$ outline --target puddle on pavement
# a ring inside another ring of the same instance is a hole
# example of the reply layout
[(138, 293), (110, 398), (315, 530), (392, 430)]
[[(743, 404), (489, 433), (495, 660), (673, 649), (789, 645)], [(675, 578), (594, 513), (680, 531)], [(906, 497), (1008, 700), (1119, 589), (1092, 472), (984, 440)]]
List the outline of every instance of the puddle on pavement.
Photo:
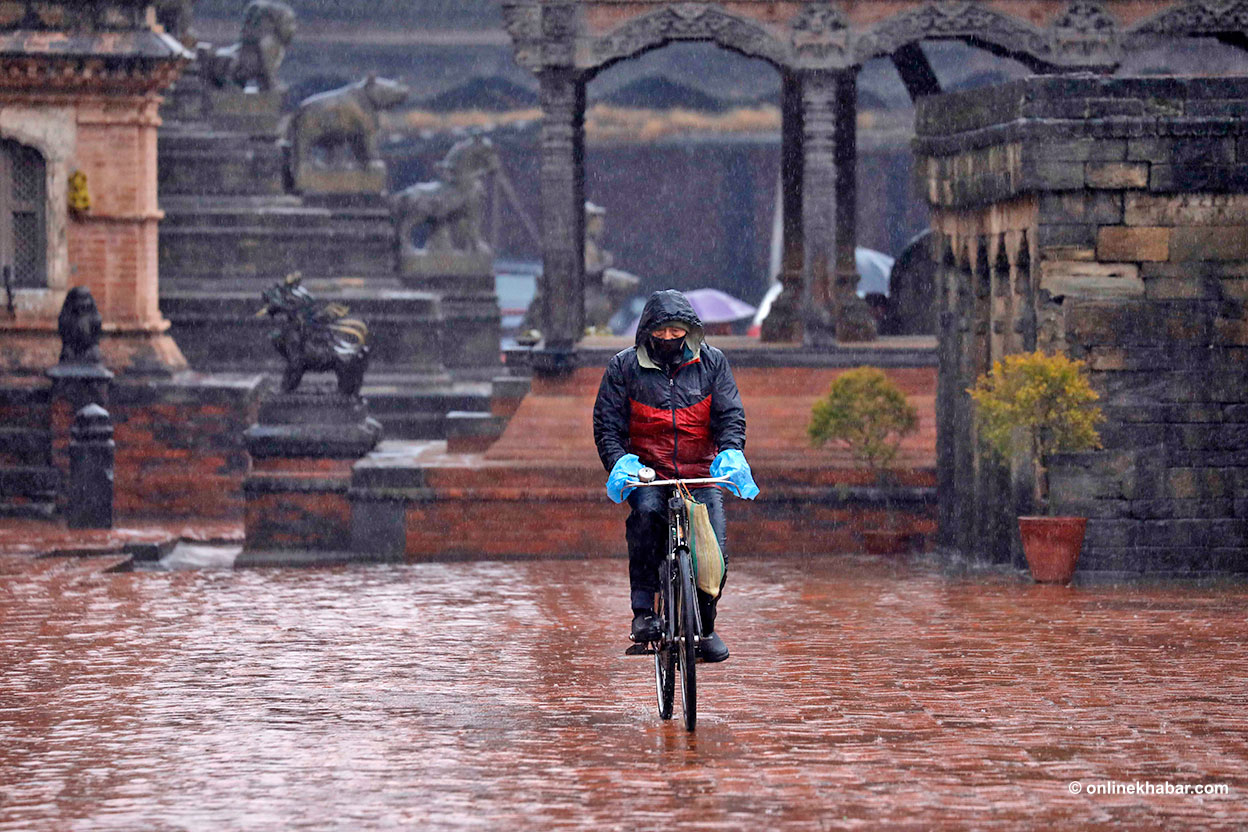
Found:
[[(1203, 817), (1247, 820), (1243, 704), (1248, 658), (1247, 589), (1085, 588), (1052, 593), (1009, 580), (970, 581), (858, 559), (842, 562), (736, 560), (719, 617), (734, 658), (722, 665), (699, 667), (699, 725), (693, 734), (655, 714), (652, 662), (621, 656), (629, 622), (627, 570), (623, 562), (428, 563), (361, 568), (230, 570), (241, 546), (180, 544), (159, 565), (161, 572), (82, 576), (67, 558), (7, 584), (0, 608), (0, 773), (6, 773), (0, 832), (262, 829), (647, 829), (665, 825), (723, 830), (834, 828), (831, 818), (859, 827), (975, 827), (987, 818), (1023, 819), (1018, 829), (1087, 824), (1107, 805), (1065, 791), (1071, 781), (1090, 777), (1235, 783), (1230, 797), (1191, 801), (1133, 799), (1135, 827), (1191, 828)], [(1119, 599), (1150, 600), (1156, 608), (1107, 603)]]
[(231, 569), (243, 547), (237, 544), (231, 545), (196, 543), (181, 541), (169, 553), (154, 564), (136, 564), (136, 569), (144, 571), (175, 571), (217, 569)]

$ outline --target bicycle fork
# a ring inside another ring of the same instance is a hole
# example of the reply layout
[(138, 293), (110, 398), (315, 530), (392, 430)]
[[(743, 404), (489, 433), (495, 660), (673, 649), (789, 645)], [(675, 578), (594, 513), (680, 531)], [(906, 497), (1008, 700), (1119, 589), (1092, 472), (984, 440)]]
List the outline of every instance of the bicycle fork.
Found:
[[(690, 565), (691, 571), (696, 568), (688, 546), (687, 511), (683, 497), (679, 491), (674, 491), (669, 498), (669, 530), (670, 538), (667, 555), (669, 579), (673, 600), (681, 589), (677, 585), (679, 581), (678, 555), (682, 550), (690, 556)], [(694, 633), (683, 635), (693, 639), (695, 647), (699, 645), (701, 638), (702, 622), (695, 581), (693, 597), (685, 600), (686, 604), (692, 605), (696, 627)], [(679, 624), (676, 609), (667, 610), (670, 621), (667, 632), (674, 637)], [(672, 639), (679, 643), (683, 638)]]

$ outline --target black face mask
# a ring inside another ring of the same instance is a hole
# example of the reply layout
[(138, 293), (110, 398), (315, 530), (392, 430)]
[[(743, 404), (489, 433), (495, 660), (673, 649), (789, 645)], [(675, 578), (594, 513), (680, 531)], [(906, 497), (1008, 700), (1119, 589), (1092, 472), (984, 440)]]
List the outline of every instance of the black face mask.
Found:
[(654, 360), (658, 363), (670, 365), (678, 362), (683, 356), (685, 341), (684, 337), (673, 339), (661, 339), (651, 335), (648, 339), (648, 350)]

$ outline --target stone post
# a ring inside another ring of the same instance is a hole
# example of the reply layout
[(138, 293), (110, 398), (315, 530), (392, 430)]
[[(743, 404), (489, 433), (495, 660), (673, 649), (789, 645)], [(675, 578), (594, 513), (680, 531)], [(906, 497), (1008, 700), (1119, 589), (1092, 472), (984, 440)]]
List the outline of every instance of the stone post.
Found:
[(771, 342), (802, 340), (803, 272), (803, 237), (802, 233), (803, 163), (802, 137), (803, 127), (801, 84), (792, 72), (784, 72), (782, 78), (781, 109), (782, 113), (780, 186), (782, 203), (783, 246), (779, 279), (784, 289), (774, 302), (762, 328), (762, 340)]
[(111, 528), (113, 524), (115, 444), (113, 438), (113, 426), (108, 412), (94, 402), (78, 410), (73, 421), (69, 446), (70, 471), (66, 512), (67, 525), (71, 528)]
[(557, 373), (570, 368), (572, 354), (584, 331), (584, 137), (585, 81), (575, 69), (559, 67), (545, 70), (540, 74), (540, 94), (543, 117), (541, 132), (541, 180), (543, 269), (541, 298), (538, 319), (544, 343), (534, 352), (533, 367), (535, 372)]
[[(830, 346), (837, 340), (867, 340), (874, 337), (874, 324), (865, 306), (856, 295), (856, 280), (838, 269), (842, 248), (838, 241), (845, 215), (838, 207), (838, 201), (846, 197), (852, 198), (855, 189), (843, 185), (842, 180), (853, 178), (852, 153), (838, 152), (837, 145), (842, 136), (848, 134), (853, 121), (854, 101), (849, 91), (853, 83), (850, 71), (808, 70), (801, 74), (803, 114), (802, 136), (803, 168), (802, 200), (803, 278), (807, 300), (804, 339), (808, 346), (818, 348)], [(847, 244), (853, 252), (852, 235)]]

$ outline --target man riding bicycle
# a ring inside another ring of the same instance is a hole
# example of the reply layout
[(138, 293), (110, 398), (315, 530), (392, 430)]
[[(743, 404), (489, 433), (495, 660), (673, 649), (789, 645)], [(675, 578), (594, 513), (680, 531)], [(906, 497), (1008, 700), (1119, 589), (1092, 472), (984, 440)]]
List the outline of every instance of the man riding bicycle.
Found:
[[(645, 305), (638, 326), (635, 345), (613, 356), (604, 372), (593, 414), (595, 442), (604, 467), (611, 472), (607, 491), (617, 503), (626, 495), (631, 509), (625, 525), (629, 555), (630, 601), (633, 612), (632, 637), (637, 643), (658, 639), (660, 622), (654, 611), (654, 599), (658, 586), (658, 565), (666, 555), (667, 521), (666, 495), (658, 488), (623, 489), (617, 485), (635, 477), (643, 465), (654, 469), (660, 479), (686, 479), (728, 475), (746, 483), (741, 495), (750, 499), (757, 493), (743, 455), (746, 432), (744, 409), (728, 361), (721, 351), (705, 343), (702, 322), (682, 293), (671, 289), (653, 293)], [(697, 591), (703, 631), (699, 647), (702, 661), (717, 662), (728, 659), (729, 651), (714, 629), (718, 598)], [(727, 564), (723, 491), (717, 487), (694, 488), (693, 498), (707, 506), (710, 520)]]

